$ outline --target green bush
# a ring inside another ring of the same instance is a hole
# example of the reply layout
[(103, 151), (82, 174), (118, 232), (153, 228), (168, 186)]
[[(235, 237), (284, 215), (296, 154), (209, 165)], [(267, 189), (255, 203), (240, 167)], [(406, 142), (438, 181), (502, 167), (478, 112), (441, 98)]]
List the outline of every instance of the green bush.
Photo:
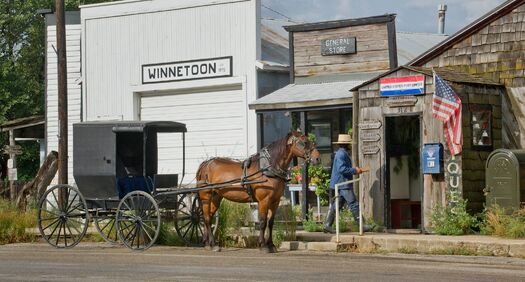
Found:
[(173, 246), (185, 246), (185, 242), (182, 241), (178, 235), (174, 226), (173, 222), (170, 222), (164, 221), (161, 223), (159, 235), (157, 239), (156, 243), (160, 245)]
[(315, 221), (310, 220), (307, 220), (303, 221), (303, 227), (304, 231), (311, 232), (319, 232), (323, 230), (323, 225)]
[(241, 227), (249, 226), (250, 221), (252, 213), (249, 204), (232, 202), (225, 199), (223, 199), (220, 205), (219, 212), (219, 222), (217, 232), (215, 237), (217, 241), (220, 246), (236, 246), (235, 241), (230, 239), (235, 236), (241, 235)]
[(432, 213), (431, 220), (434, 232), (435, 232), (441, 235), (462, 235), (471, 233), (473, 228), (477, 226), (477, 221), (475, 217), (467, 213), (466, 208), (467, 201), (460, 199), (454, 207), (448, 206), (445, 207), (438, 205), (435, 206)]
[(290, 205), (283, 205), (278, 208), (276, 216), (274, 223), (274, 228), (272, 236), (272, 240), (277, 247), (281, 246), (282, 241), (291, 241), (296, 240), (296, 235), (297, 223), (296, 219), (298, 215), (295, 209)]
[(303, 220), (302, 225), (303, 223), (303, 230), (309, 232), (318, 232), (323, 230), (323, 225), (315, 220), (314, 219), (313, 214), (313, 210), (311, 207), (308, 211), (307, 217), (308, 219), (307, 220)]
[(0, 244), (16, 243), (23, 242), (30, 242), (35, 240), (34, 236), (25, 232), (26, 228), (31, 228), (36, 227), (37, 216), (35, 210), (30, 210), (26, 212), (20, 212), (12, 205), (7, 201), (0, 199)]

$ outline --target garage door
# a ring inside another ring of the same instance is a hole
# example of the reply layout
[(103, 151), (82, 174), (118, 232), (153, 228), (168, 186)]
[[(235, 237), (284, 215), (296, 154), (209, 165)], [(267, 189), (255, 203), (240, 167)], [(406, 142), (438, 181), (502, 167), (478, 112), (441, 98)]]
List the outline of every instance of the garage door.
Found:
[[(141, 101), (141, 120), (167, 120), (181, 122), (186, 124), (188, 131), (186, 135), (186, 174), (184, 178), (184, 183), (189, 183), (194, 180), (196, 171), (200, 163), (207, 159), (218, 156), (242, 159), (246, 157), (245, 117), (246, 109), (243, 90), (230, 90), (151, 96), (142, 96)], [(182, 139), (180, 134), (165, 134), (159, 134), (158, 146), (159, 150), (159, 173), (180, 173), (182, 169)]]

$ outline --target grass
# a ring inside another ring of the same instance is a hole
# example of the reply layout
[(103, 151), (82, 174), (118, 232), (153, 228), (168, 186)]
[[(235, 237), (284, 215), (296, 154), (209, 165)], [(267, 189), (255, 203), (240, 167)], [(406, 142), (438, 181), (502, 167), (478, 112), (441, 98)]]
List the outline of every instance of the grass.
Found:
[(26, 228), (32, 228), (37, 226), (37, 220), (36, 211), (32, 209), (26, 212), (21, 212), (6, 200), (0, 199), (0, 244), (4, 244), (26, 242), (31, 242), (35, 241), (34, 235), (25, 232)]
[(168, 246), (185, 246), (185, 242), (182, 241), (178, 235), (175, 228), (174, 229), (174, 224), (171, 222), (162, 222), (160, 228), (160, 230), (159, 235), (157, 239), (156, 244)]
[(398, 249), (399, 254), (400, 253), (407, 254), (416, 254), (420, 252), (415, 248), (413, 247), (402, 247)]
[(444, 248), (434, 249), (429, 252), (429, 254), (438, 255), (457, 255), (468, 256), (472, 256), (487, 255), (485, 254), (481, 254), (475, 249), (471, 247), (466, 246), (462, 245), (464, 246), (458, 246), (448, 247)]
[(509, 212), (503, 208), (496, 205), (485, 210), (483, 223), (481, 223), (480, 232), (481, 234), (490, 235), (495, 235), (500, 237), (517, 239), (518, 238), (525, 238), (525, 207), (518, 209), (513, 212)]

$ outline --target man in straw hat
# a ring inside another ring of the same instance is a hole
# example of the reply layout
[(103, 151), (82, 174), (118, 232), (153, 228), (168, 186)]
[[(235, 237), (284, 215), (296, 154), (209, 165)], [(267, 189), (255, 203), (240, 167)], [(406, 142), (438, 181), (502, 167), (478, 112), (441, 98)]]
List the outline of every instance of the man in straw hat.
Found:
[[(335, 189), (336, 184), (352, 179), (353, 175), (362, 173), (368, 170), (363, 168), (356, 167), (352, 167), (352, 162), (348, 152), (352, 143), (352, 137), (348, 134), (339, 134), (338, 141), (333, 143), (338, 145), (339, 147), (335, 154), (333, 162), (330, 184), (330, 189)], [(339, 187), (339, 195), (338, 199), (333, 199), (330, 205), (329, 210), (324, 227), (324, 233), (334, 233), (332, 227), (335, 217), (335, 200), (339, 200), (339, 208), (341, 209), (344, 203), (346, 202), (353, 215), (354, 219), (359, 223), (359, 203), (354, 193), (352, 184), (348, 184)], [(370, 230), (372, 226), (364, 225), (363, 228), (365, 232)]]

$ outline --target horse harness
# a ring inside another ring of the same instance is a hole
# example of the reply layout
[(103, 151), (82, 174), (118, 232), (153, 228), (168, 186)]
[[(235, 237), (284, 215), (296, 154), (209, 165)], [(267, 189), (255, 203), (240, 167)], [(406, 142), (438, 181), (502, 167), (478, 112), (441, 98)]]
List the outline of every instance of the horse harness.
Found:
[[(257, 159), (259, 160), (259, 170), (251, 175), (248, 175), (248, 169), (251, 165), (254, 155), (253, 155), (246, 159), (242, 162), (243, 172), (240, 185), (245, 188), (250, 197), (252, 202), (256, 202), (255, 195), (253, 189), (250, 184), (246, 184), (249, 182), (248, 178), (257, 174), (261, 173), (266, 176), (272, 178), (279, 178), (287, 182), (291, 180), (288, 176), (288, 171), (284, 170), (279, 167), (275, 167), (271, 165), (272, 163), (270, 154), (266, 146), (261, 150)], [(294, 143), (301, 149), (305, 152), (305, 158), (308, 162), (311, 154), (305, 150), (306, 146), (305, 142), (295, 136), (292, 135), (290, 139), (289, 144)]]

